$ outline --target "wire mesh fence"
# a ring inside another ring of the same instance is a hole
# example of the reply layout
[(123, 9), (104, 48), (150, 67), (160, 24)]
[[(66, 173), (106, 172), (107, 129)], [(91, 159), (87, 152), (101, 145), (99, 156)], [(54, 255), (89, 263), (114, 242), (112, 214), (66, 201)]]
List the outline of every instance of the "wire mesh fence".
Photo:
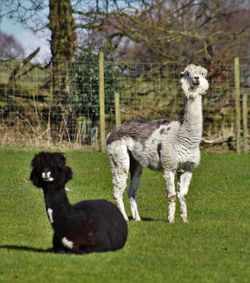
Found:
[[(16, 70), (19, 63), (10, 61), (0, 63), (0, 143), (1, 147), (10, 146), (30, 147), (36, 146), (49, 147), (53, 145), (71, 147), (88, 147), (99, 148), (99, 138), (100, 134), (99, 127), (100, 114), (99, 103), (99, 67), (98, 60), (84, 61), (77, 61), (72, 64), (63, 64), (67, 69), (67, 95), (61, 96), (59, 102), (54, 100), (55, 92), (52, 82), (52, 66), (47, 67), (28, 65), (21, 68), (13, 79), (13, 70)], [(141, 64), (120, 64), (116, 62), (105, 61), (104, 69), (105, 111), (105, 127), (107, 133), (116, 126), (116, 113), (118, 109), (120, 114), (120, 118), (122, 122), (133, 119), (156, 119), (161, 118), (182, 119), (184, 107), (184, 101), (179, 81), (179, 74), (186, 66), (178, 65), (149, 63)], [(209, 76), (210, 88), (203, 100), (204, 132), (203, 133), (204, 141), (211, 140), (219, 144), (226, 142), (229, 149), (234, 149), (235, 125), (235, 87), (234, 64), (224, 66), (220, 65), (209, 70)], [(250, 97), (250, 65), (240, 65), (240, 84), (243, 97)], [(115, 107), (115, 94), (120, 96), (119, 108)], [(248, 109), (250, 104), (247, 99)]]

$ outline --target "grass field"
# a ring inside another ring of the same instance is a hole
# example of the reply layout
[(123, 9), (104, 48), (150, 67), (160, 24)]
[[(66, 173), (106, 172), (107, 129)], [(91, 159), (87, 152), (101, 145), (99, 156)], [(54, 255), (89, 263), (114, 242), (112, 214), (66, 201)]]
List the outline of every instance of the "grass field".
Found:
[[(51, 246), (51, 238), (52, 232), (45, 212), (42, 192), (34, 187), (29, 183), (30, 161), (35, 152), (0, 151), (0, 282), (140, 282), (234, 282), (241, 283), (250, 281), (250, 155), (237, 156), (233, 154), (203, 154), (201, 165), (196, 171), (193, 178), (188, 198), (189, 218), (190, 224), (182, 224), (178, 213), (175, 225), (166, 223), (166, 201), (162, 173), (148, 170), (144, 171), (142, 183), (138, 196), (139, 210), (144, 220), (140, 223), (129, 221), (129, 236), (125, 248), (119, 251), (82, 256), (53, 254), (45, 250)], [(82, 199), (104, 198), (112, 200), (110, 170), (106, 154), (90, 152), (67, 152), (68, 164), (74, 169), (74, 179), (68, 184), (72, 190), (68, 194), (71, 201), (75, 202)]]

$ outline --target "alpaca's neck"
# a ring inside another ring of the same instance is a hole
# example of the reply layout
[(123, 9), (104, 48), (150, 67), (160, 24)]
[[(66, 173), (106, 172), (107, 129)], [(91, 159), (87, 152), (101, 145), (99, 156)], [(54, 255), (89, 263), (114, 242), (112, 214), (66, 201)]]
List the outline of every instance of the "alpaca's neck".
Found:
[(57, 209), (65, 209), (70, 208), (71, 205), (70, 204), (65, 190), (64, 187), (60, 188), (59, 188), (48, 187), (43, 189), (46, 206), (46, 208)]
[(185, 108), (185, 110), (183, 122), (181, 126), (180, 132), (181, 136), (184, 134), (184, 136), (188, 136), (190, 140), (191, 141), (195, 142), (200, 143), (202, 135), (202, 126), (203, 122), (202, 111), (202, 100), (201, 95), (198, 95), (198, 96), (192, 99), (188, 99)]
[(185, 109), (184, 117), (183, 122), (184, 123), (189, 127), (192, 129), (199, 130), (197, 131), (202, 131), (202, 124), (203, 120), (202, 113), (202, 99), (200, 95), (195, 98), (191, 100), (189, 99), (186, 104)]

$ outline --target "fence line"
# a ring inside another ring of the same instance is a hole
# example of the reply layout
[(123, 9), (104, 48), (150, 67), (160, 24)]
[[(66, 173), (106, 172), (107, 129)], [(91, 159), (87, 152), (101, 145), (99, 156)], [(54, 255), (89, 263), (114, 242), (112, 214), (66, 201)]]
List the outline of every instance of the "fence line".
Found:
[(117, 127), (121, 124), (121, 120), (120, 105), (120, 94), (117, 92), (115, 92), (115, 126)]
[(242, 104), (242, 108), (243, 124), (243, 152), (246, 153), (248, 152), (248, 99), (249, 91), (244, 91), (246, 92), (243, 92)]
[[(103, 55), (99, 55), (91, 61), (80, 61), (68, 66), (69, 96), (66, 100), (62, 102), (64, 108), (60, 109), (53, 105), (51, 81), (52, 74), (50, 68), (46, 69), (35, 67), (30, 71), (24, 70), (14, 83), (8, 83), (8, 78), (14, 65), (0, 63), (0, 146), (4, 147), (6, 144), (34, 146), (50, 146), (54, 144), (61, 146), (90, 146), (104, 150), (105, 144), (105, 134), (124, 121), (138, 118), (153, 119), (163, 118), (180, 119), (184, 108), (178, 76), (185, 66), (165, 64), (121, 64), (104, 60)], [(249, 101), (248, 96), (250, 92), (250, 66), (237, 64), (214, 66), (209, 71), (210, 88), (203, 100), (204, 132), (204, 138), (208, 141), (212, 140), (214, 144), (223, 144), (231, 149), (235, 148), (234, 141), (237, 137), (237, 152), (243, 148), (243, 152), (249, 151)], [(34, 66), (25, 66), (29, 69)]]
[(240, 154), (241, 152), (241, 115), (240, 96), (240, 68), (239, 59), (237, 56), (234, 60), (234, 68), (235, 86), (235, 97), (236, 115), (236, 150), (237, 154)]
[(100, 148), (103, 153), (105, 150), (105, 108), (105, 96), (104, 77), (104, 56), (103, 52), (100, 52), (99, 55), (99, 95), (100, 113)]

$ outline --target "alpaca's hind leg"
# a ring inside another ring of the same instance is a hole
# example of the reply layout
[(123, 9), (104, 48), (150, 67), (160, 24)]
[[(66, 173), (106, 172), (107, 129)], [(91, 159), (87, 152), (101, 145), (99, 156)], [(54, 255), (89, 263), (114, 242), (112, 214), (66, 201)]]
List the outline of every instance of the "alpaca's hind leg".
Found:
[(126, 145), (118, 145), (120, 146), (116, 146), (113, 150), (113, 153), (109, 156), (112, 169), (113, 181), (113, 189), (114, 187), (113, 195), (117, 203), (118, 207), (126, 220), (128, 221), (128, 218), (125, 209), (123, 199), (123, 194), (126, 188), (126, 184), (129, 170), (129, 156)]
[(131, 181), (130, 186), (128, 191), (128, 195), (130, 203), (133, 220), (134, 218), (136, 221), (140, 221), (141, 219), (139, 214), (137, 205), (136, 196), (137, 190), (140, 185), (141, 181), (142, 170), (142, 166), (134, 159), (132, 155), (130, 155), (130, 169)]
[(187, 212), (186, 196), (188, 192), (190, 183), (191, 182), (192, 174), (191, 172), (185, 171), (184, 173), (180, 173), (178, 177), (178, 198), (180, 202), (180, 214), (182, 219), (184, 223), (188, 223)]
[(176, 199), (175, 184), (174, 182), (175, 178), (175, 171), (164, 171), (164, 176), (166, 184), (166, 188), (168, 200), (168, 220), (171, 224), (172, 223), (174, 222), (176, 206)]

